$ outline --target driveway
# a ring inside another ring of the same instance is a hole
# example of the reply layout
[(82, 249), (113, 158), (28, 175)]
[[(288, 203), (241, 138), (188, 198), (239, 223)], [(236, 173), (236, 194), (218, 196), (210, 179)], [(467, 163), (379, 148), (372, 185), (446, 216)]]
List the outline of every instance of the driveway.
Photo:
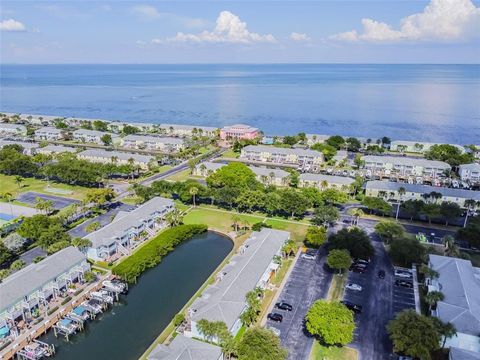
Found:
[(297, 261), (277, 301), (285, 301), (293, 306), (293, 311), (289, 312), (276, 309), (271, 311), (283, 314), (283, 321), (280, 323), (275, 323), (270, 320), (267, 321), (267, 325), (281, 330), (280, 338), (283, 345), (287, 348), (289, 353), (288, 359), (293, 360), (308, 359), (314, 339), (306, 331), (303, 324), (305, 315), (312, 303), (317, 299), (326, 297), (332, 277), (332, 273), (323, 270), (326, 258), (326, 251), (321, 249), (315, 260), (304, 259), (300, 257)]
[(47, 252), (38, 246), (27, 251), (20, 255), (20, 259), (24, 261), (26, 265), (29, 265), (34, 262), (32, 261), (36, 258), (42, 256), (40, 257), (45, 257), (47, 256)]

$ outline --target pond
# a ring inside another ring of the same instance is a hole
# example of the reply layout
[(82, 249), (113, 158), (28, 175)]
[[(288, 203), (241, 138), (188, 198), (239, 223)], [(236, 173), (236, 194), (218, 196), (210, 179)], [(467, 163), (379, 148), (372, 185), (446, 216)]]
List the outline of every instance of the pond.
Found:
[(62, 338), (56, 339), (52, 331), (40, 339), (56, 346), (57, 353), (54, 358), (58, 360), (110, 359), (123, 360), (135, 360), (139, 358), (168, 324), (176, 313), (181, 309), (231, 251), (233, 244), (229, 238), (213, 232), (208, 232), (196, 236), (180, 245), (162, 260), (160, 264), (144, 273), (139, 279), (137, 284), (130, 287), (130, 292), (111, 308), (93, 321), (88, 322), (84, 331), (71, 337), (68, 343)]

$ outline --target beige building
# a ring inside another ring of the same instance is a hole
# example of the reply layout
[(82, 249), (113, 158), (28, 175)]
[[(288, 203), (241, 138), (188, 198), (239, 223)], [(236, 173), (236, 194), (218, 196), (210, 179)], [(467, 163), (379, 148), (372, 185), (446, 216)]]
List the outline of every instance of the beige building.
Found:
[(27, 130), (25, 126), (20, 124), (2, 123), (0, 123), (0, 137), (15, 136), (25, 136), (27, 132)]
[(451, 170), (450, 165), (444, 162), (432, 160), (428, 160), (421, 158), (410, 158), (402, 156), (382, 156), (369, 155), (361, 157), (365, 163), (364, 168), (375, 173), (380, 172), (386, 175), (395, 174), (405, 176), (429, 176), (435, 178), (442, 174), (447, 170)]
[(351, 184), (355, 181), (352, 178), (339, 176), (318, 174), (306, 173), (301, 173), (300, 178), (299, 187), (313, 187), (317, 188), (321, 190), (328, 188), (335, 188), (344, 190), (349, 191)]
[(127, 148), (138, 149), (143, 149), (156, 150), (164, 152), (177, 152), (181, 150), (185, 147), (184, 142), (182, 139), (171, 137), (161, 137), (142, 135), (129, 135), (122, 139), (122, 146)]
[(241, 151), (241, 159), (264, 163), (291, 165), (295, 165), (306, 170), (312, 170), (319, 167), (324, 162), (324, 157), (322, 153), (318, 151), (295, 148), (285, 148), (261, 145), (251, 145), (244, 147)]
[(148, 169), (150, 164), (156, 164), (156, 159), (152, 156), (144, 155), (132, 153), (116, 151), (108, 151), (100, 149), (88, 149), (77, 154), (77, 157), (80, 159), (86, 160), (90, 162), (107, 164), (111, 163), (119, 165), (128, 165), (132, 163), (137, 166), (144, 170)]

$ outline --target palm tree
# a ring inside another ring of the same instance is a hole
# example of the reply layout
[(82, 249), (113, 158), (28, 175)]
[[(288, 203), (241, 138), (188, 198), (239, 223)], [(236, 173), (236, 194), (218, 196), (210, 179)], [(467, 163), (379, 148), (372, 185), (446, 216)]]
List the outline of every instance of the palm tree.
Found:
[(364, 213), (362, 209), (358, 208), (350, 208), (347, 212), (349, 215), (353, 217), (353, 220), (352, 225), (354, 225), (358, 224), (358, 220), (362, 215), (363, 217)]
[(455, 327), (452, 323), (448, 322), (446, 323), (442, 323), (439, 327), (439, 331), (443, 338), (442, 346), (442, 350), (444, 348), (446, 343), (447, 339), (452, 338), (452, 337), (457, 335), (457, 332)]
[(468, 217), (472, 211), (476, 209), (476, 208), (480, 202), (478, 202), (473, 199), (467, 199), (466, 201), (465, 199), (464, 205), (467, 211), (466, 212), (465, 220), (464, 223), (464, 227), (466, 227), (467, 223)]
[(237, 215), (233, 215), (231, 218), (231, 219), (233, 223), (234, 231), (237, 232), (238, 230), (239, 225), (242, 219)]
[(444, 255), (450, 257), (456, 257), (460, 256), (460, 252), (457, 246), (456, 245), (453, 237), (449, 235), (446, 235), (442, 240), (443, 243), (445, 247), (444, 251)]
[(193, 207), (196, 207), (196, 203), (195, 198), (196, 200), (196, 195), (198, 192), (198, 188), (196, 187), (191, 187), (189, 190), (190, 195), (192, 195), (193, 205)]
[(403, 197), (406, 193), (406, 189), (403, 187), (401, 187), (398, 189), (399, 199), (397, 206), (396, 214), (395, 219), (398, 220), (398, 217), (401, 204), (403, 201)]
[(24, 179), (23, 178), (23, 177), (17, 175), (14, 179), (16, 184), (17, 184), (20, 189), (21, 187), (21, 185)]
[(327, 188), (328, 186), (328, 182), (326, 180), (322, 180), (320, 184), (321, 189), (323, 190)]
[(8, 192), (5, 192), (0, 195), (2, 199), (4, 199), (10, 206), (11, 214), (13, 217), (13, 208), (11, 202), (13, 198), (13, 197), (12, 193)]
[(442, 301), (444, 298), (444, 294), (439, 291), (431, 291), (425, 295), (425, 301), (429, 306), (430, 309), (434, 308), (438, 302), (438, 301)]
[(174, 226), (181, 225), (183, 222), (183, 215), (181, 211), (177, 209), (174, 209), (174, 210), (168, 213), (166, 217), (166, 220), (170, 226)]
[(422, 264), (419, 271), (425, 276), (425, 278), (433, 279), (437, 279), (439, 277), (439, 273), (436, 271), (432, 269), (427, 265), (426, 264)]

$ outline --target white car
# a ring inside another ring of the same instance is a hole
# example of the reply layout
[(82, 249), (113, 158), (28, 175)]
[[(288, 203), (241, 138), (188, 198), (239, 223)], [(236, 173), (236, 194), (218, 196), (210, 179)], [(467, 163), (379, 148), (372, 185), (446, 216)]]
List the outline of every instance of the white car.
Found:
[(348, 283), (345, 287), (347, 289), (354, 291), (362, 291), (362, 287), (360, 285), (352, 283)]
[(315, 256), (314, 255), (310, 255), (310, 254), (305, 253), (301, 255), (302, 258), (310, 260), (315, 260)]
[(281, 335), (281, 331), (278, 329), (272, 326), (267, 326), (266, 328), (273, 332), (273, 333), (279, 337)]
[(402, 278), (412, 278), (412, 274), (410, 272), (399, 270), (395, 270), (395, 276)]

